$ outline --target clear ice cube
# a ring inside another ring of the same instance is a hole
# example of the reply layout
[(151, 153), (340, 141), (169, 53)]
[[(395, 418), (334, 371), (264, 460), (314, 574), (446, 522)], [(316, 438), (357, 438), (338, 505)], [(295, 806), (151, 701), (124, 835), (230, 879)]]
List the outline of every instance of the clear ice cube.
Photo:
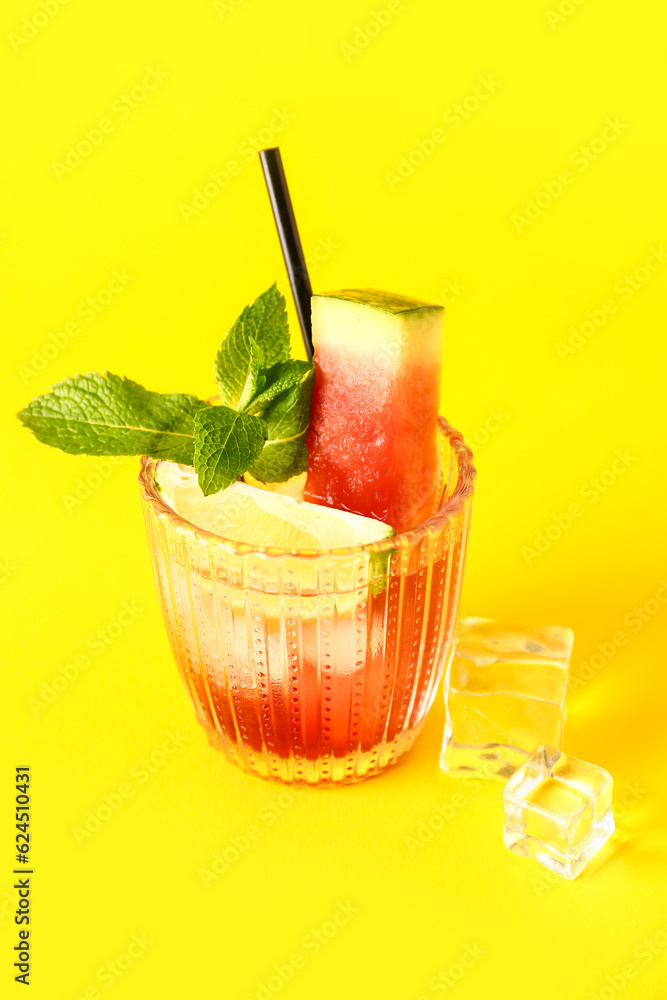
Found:
[(459, 621), (445, 680), (446, 722), (440, 765), (444, 771), (455, 774), (474, 774), (505, 780), (514, 773), (536, 746), (546, 743), (558, 747), (561, 743), (565, 714), (564, 706), (569, 662), (574, 636), (569, 628), (550, 626), (520, 626), (479, 618), (466, 618)]
[(567, 755), (552, 747), (539, 746), (508, 781), (503, 791), (503, 801), (505, 813), (504, 842), (508, 848), (519, 855), (532, 858), (553, 872), (567, 879), (575, 879), (613, 833), (615, 826), (611, 806), (613, 779), (606, 770)]

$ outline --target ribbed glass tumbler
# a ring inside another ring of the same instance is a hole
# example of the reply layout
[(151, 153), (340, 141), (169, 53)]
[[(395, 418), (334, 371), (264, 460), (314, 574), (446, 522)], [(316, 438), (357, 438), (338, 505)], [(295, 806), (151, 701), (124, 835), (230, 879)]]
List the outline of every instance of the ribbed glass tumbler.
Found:
[(243, 769), (266, 778), (317, 785), (354, 782), (376, 774), (410, 748), (431, 705), (449, 653), (464, 568), (475, 475), (471, 453), (459, 435), (441, 417), (439, 440), (443, 484), (439, 510), (418, 527), (377, 543), (347, 549), (292, 553), (229, 541), (197, 527), (177, 515), (165, 503), (153, 484), (154, 460), (143, 457), (139, 479), (150, 550), (159, 598), (176, 661), (196, 712), (212, 744)]

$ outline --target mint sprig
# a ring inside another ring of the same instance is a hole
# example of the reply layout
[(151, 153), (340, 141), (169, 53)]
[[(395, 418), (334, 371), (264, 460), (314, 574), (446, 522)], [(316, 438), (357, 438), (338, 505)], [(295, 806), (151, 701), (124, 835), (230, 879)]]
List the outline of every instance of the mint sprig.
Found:
[(215, 373), (222, 405), (213, 405), (192, 395), (154, 393), (135, 382), (108, 372), (78, 375), (55, 384), (49, 393), (32, 401), (17, 416), (42, 442), (72, 454), (109, 455), (144, 455), (194, 466), (205, 496), (225, 488), (247, 471), (263, 482), (281, 482), (305, 470), (307, 463), (306, 438), (312, 397), (314, 365), (289, 358), (290, 346), (285, 300), (274, 284), (242, 312), (221, 344), (215, 360)]

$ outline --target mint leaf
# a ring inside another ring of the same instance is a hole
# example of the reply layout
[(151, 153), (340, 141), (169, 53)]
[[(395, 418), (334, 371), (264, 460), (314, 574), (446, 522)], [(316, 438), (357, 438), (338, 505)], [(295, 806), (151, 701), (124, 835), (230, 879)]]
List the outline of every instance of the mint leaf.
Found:
[(259, 296), (251, 306), (246, 307), (237, 321), (249, 326), (254, 337), (264, 352), (264, 364), (268, 367), (282, 361), (288, 360), (290, 356), (290, 342), (285, 299), (275, 283)]
[(301, 381), (280, 393), (268, 405), (261, 415), (266, 429), (266, 441), (257, 461), (248, 468), (253, 476), (262, 482), (281, 482), (307, 470), (308, 455), (305, 440), (308, 431), (314, 378), (314, 367), (309, 365), (309, 370)]
[[(225, 338), (217, 355), (214, 369), (223, 404), (240, 410), (239, 400), (249, 400), (246, 389), (257, 376), (259, 366), (252, 372), (252, 341), (258, 346), (262, 354), (255, 352), (255, 361), (267, 367), (289, 359), (290, 345), (285, 300), (275, 284), (244, 309)], [(256, 384), (251, 393), (261, 390), (261, 384)]]
[(208, 403), (191, 395), (158, 393), (147, 390), (139, 384), (108, 372), (100, 373), (93, 372), (67, 379), (54, 385), (51, 392), (34, 400), (18, 414), (19, 419), (42, 442), (72, 454), (108, 455), (147, 455), (184, 464), (192, 464), (194, 452), (194, 423), (197, 412), (211, 408)]
[(216, 405), (197, 413), (195, 420), (195, 434), (194, 465), (200, 487), (204, 495), (209, 495), (227, 487), (250, 468), (260, 455), (264, 441), (264, 429), (261, 421), (258, 417), (236, 411), (225, 406)]
[(260, 374), (264, 362), (263, 351), (246, 326), (236, 323), (223, 342), (216, 357), (215, 372), (220, 388), (220, 397), (223, 405), (239, 411), (243, 410), (249, 401), (264, 386), (264, 377)]
[(272, 400), (286, 389), (303, 382), (314, 369), (314, 364), (307, 362), (293, 359), (288, 361), (278, 363), (269, 368), (262, 371), (264, 382), (262, 390), (258, 395), (254, 397), (247, 407), (248, 413), (261, 413)]

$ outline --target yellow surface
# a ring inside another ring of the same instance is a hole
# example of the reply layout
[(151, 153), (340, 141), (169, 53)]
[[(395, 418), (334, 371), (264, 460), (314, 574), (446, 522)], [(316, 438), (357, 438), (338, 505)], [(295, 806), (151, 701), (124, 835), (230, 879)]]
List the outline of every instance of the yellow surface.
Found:
[[(445, 4), (434, 0), (318, 3), (235, 0), (191, 4), (10, 0), (2, 6), (4, 115), (0, 223), (3, 284), (2, 490), (8, 509), (0, 553), (3, 618), (0, 925), (2, 996), (25, 995), (13, 978), (12, 776), (15, 765), (30, 764), (33, 784), (32, 998), (104, 997), (351, 998), (665, 998), (667, 977), (667, 811), (665, 807), (665, 530), (664, 297), (667, 267), (652, 250), (666, 247), (664, 36), (656, 3), (560, 2)], [(571, 885), (503, 848), (500, 784), (479, 787), (441, 775), (436, 764), (444, 717), (440, 696), (415, 749), (394, 771), (359, 787), (295, 794), (236, 772), (206, 745), (177, 677), (155, 598), (136, 490), (137, 461), (69, 457), (38, 444), (12, 414), (65, 375), (103, 366), (162, 391), (213, 392), (211, 363), (220, 339), (243, 305), (275, 280), (287, 287), (255, 148), (278, 142), (283, 152), (316, 290), (368, 284), (447, 304), (443, 410), (474, 444), (480, 472), (463, 606), (466, 614), (573, 626), (576, 637), (565, 749), (612, 771), (619, 833), (587, 872)], [(96, 144), (78, 163), (67, 151), (95, 129)], [(106, 817), (89, 837), (80, 831), (96, 811)]]

